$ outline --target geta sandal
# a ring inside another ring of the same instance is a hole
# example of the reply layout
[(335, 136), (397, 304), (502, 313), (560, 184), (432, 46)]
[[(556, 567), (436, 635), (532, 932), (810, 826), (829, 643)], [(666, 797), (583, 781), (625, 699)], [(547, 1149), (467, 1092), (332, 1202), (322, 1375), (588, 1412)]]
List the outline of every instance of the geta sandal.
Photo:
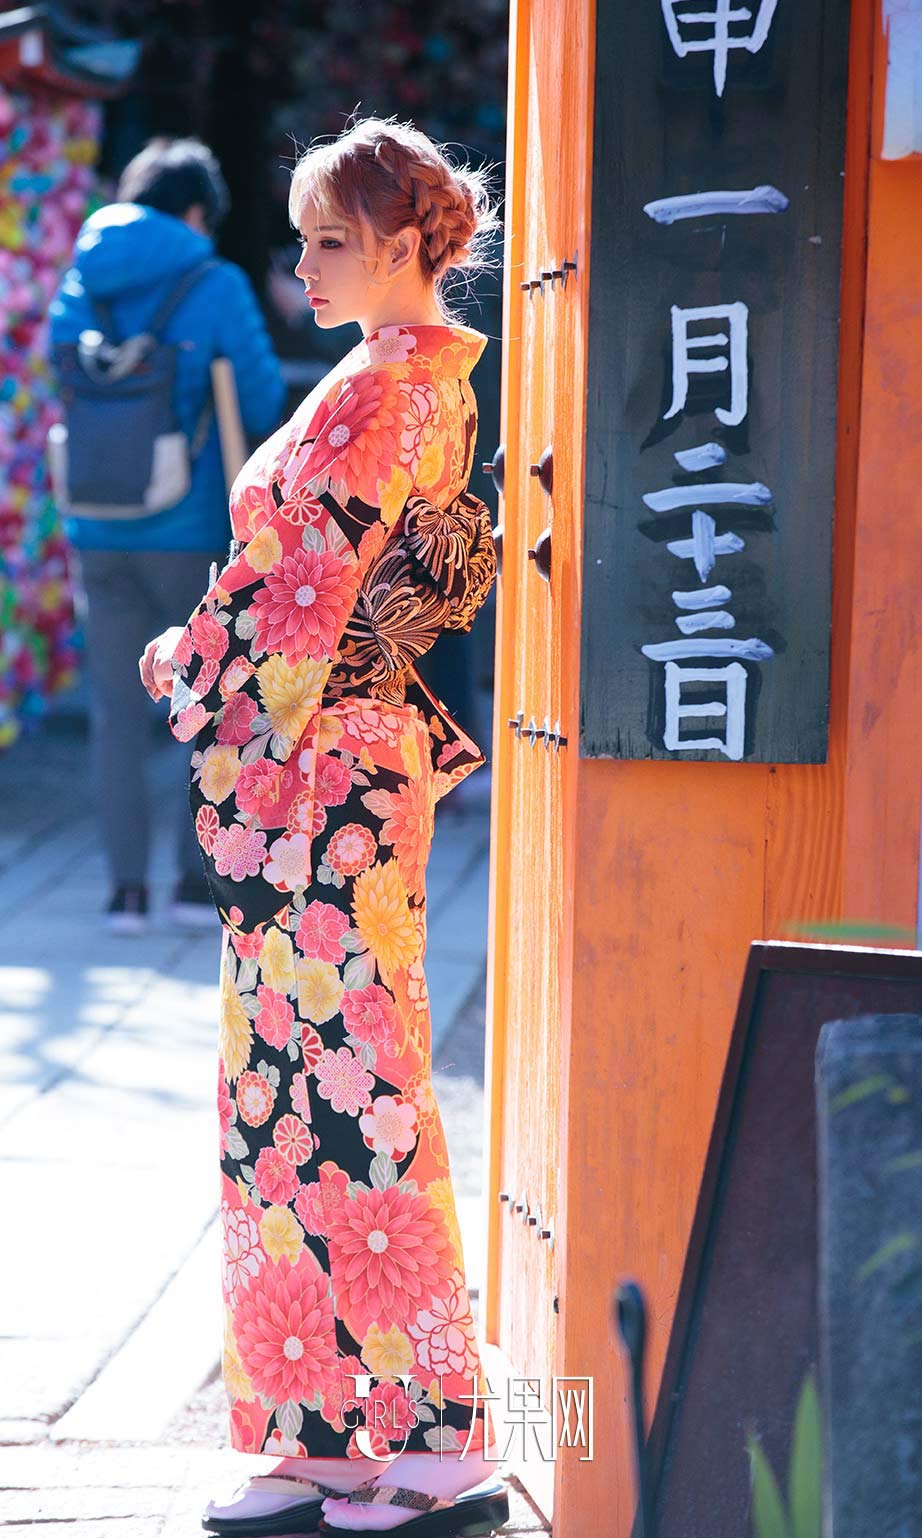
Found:
[[(420, 1513), (386, 1532), (397, 1534), (412, 1532), (415, 1538), (474, 1538), (492, 1533), (506, 1523), (509, 1517), (508, 1495), (504, 1484), (499, 1480), (484, 1482), (450, 1500), (402, 1487), (383, 1485), (371, 1480), (357, 1487), (345, 1498), (351, 1503), (397, 1505)], [(350, 1530), (334, 1526), (323, 1519), (317, 1523), (317, 1532), (343, 1535)]]
[(235, 1517), (204, 1515), (200, 1523), (205, 1532), (220, 1538), (280, 1538), (284, 1535), (316, 1532), (322, 1513), (322, 1502), (326, 1497), (342, 1498), (349, 1493), (326, 1486), (302, 1475), (254, 1475), (240, 1487), (240, 1504), (244, 1501), (247, 1493), (273, 1493), (303, 1496), (310, 1489), (315, 1498), (296, 1500), (259, 1515)]

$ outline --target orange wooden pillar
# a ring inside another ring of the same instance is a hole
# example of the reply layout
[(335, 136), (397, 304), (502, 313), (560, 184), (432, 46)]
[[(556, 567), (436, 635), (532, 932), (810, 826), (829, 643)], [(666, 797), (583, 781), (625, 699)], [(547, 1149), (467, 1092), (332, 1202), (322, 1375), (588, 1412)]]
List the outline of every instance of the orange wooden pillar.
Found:
[(857, 453), (857, 501), (853, 540), (853, 595), (847, 644), (848, 710), (844, 782), (843, 911), (918, 932), (920, 817), (922, 794), (922, 718), (915, 706), (922, 683), (922, 610), (919, 593), (922, 564), (922, 319), (919, 279), (922, 245), (922, 155), (892, 161), (880, 159), (889, 43), (877, 16), (873, 40), (874, 82), (866, 230), (867, 261)]
[[(562, 1448), (549, 1468), (533, 1453), (517, 1469), (561, 1536), (628, 1538), (635, 1505), (623, 1366), (608, 1320), (612, 1286), (627, 1274), (641, 1281), (649, 1300), (648, 1400), (652, 1405), (662, 1366), (744, 961), (753, 938), (791, 938), (821, 920), (897, 925), (910, 945), (918, 922), (922, 728), (919, 723), (922, 641), (918, 587), (922, 561), (922, 159), (879, 161), (887, 46), (872, 0), (852, 5), (841, 306), (829, 754), (824, 765), (726, 764), (593, 760), (578, 757), (579, 640), (583, 519), (581, 464), (584, 416), (595, 16), (592, 0), (519, 0), (513, 5), (504, 359), (505, 547), (498, 623), (488, 1044), (487, 1290), (484, 1333), (505, 1371), (594, 1377), (594, 1458)], [(508, 720), (559, 721), (568, 745), (559, 752), (526, 746)], [(552, 577), (541, 587), (526, 554), (545, 525), (553, 529)], [(520, 283), (578, 252), (576, 278), (525, 293)], [(554, 493), (547, 499), (527, 470), (551, 441), (555, 452)], [(554, 1232), (552, 1249), (509, 1210), (522, 1198)]]

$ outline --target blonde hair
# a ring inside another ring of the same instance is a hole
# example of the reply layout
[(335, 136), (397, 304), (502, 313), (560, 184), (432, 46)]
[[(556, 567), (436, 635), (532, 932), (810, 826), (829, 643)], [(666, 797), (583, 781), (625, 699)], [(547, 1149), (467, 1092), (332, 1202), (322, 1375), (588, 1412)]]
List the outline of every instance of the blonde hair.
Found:
[(479, 169), (455, 163), (446, 151), (411, 124), (371, 117), (354, 122), (331, 142), (312, 144), (300, 157), (293, 172), (289, 200), (289, 216), (297, 227), (304, 198), (310, 195), (325, 216), (334, 215), (357, 232), (367, 223), (379, 244), (393, 238), (400, 229), (414, 225), (420, 232), (419, 260), (423, 279), (432, 282), (439, 307), (448, 320), (453, 318), (444, 299), (445, 282), (457, 272), (468, 280), (475, 273), (499, 265), (489, 254), (491, 239), (500, 226), (489, 183), (490, 168)]

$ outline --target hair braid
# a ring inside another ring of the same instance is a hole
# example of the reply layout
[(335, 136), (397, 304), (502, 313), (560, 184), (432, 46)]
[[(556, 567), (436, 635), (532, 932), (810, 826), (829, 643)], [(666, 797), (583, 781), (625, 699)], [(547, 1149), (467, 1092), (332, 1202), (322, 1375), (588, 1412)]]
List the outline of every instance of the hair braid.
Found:
[(333, 142), (308, 151), (295, 169), (290, 206), (296, 223), (298, 202), (307, 187), (349, 221), (367, 218), (379, 239), (388, 239), (409, 224), (420, 231), (420, 261), (423, 272), (439, 289), (451, 268), (483, 269), (495, 265), (482, 249), (500, 224), (491, 201), (487, 171), (457, 166), (440, 147), (413, 126), (392, 120), (369, 119), (355, 123)]
[(394, 139), (382, 137), (375, 143), (374, 160), (396, 183), (405, 197), (421, 233), (423, 248), (433, 275), (437, 276), (457, 259), (466, 255), (477, 224), (476, 210), (470, 193), (459, 183), (459, 174), (440, 161), (425, 161)]

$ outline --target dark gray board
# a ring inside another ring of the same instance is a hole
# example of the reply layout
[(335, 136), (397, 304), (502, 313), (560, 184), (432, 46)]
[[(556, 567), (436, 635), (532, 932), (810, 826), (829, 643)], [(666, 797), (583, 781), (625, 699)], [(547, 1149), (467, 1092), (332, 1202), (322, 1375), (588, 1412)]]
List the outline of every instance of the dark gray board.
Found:
[[(775, 651), (767, 662), (747, 662), (746, 732), (742, 757), (750, 761), (823, 762), (826, 756), (840, 262), (849, 14), (848, 0), (780, 0), (760, 51), (731, 50), (722, 98), (715, 91), (712, 53), (675, 55), (658, 1), (599, 0), (597, 27), (581, 658), (580, 755), (728, 761), (721, 751), (664, 749), (664, 664), (646, 659), (640, 646), (680, 639), (671, 592), (722, 583), (731, 590), (732, 632), (707, 631), (707, 639), (760, 637)], [(685, 408), (666, 420), (672, 401), (671, 304), (685, 308), (735, 303), (748, 306), (748, 412), (737, 426), (718, 421), (715, 406), (727, 407), (727, 373), (694, 376)], [(774, 494), (770, 506), (752, 509), (708, 507), (720, 533), (734, 530), (746, 543), (742, 552), (721, 556), (704, 584), (691, 563), (667, 552), (666, 542), (689, 534), (692, 510), (657, 516), (641, 500), (647, 492), (713, 480), (764, 483)], [(643, 209), (652, 200), (717, 189), (734, 191), (773, 185), (790, 200), (785, 213), (717, 214), (658, 224)], [(711, 440), (727, 449), (726, 464), (706, 473), (680, 470), (673, 453)], [(722, 735), (725, 722), (690, 722), (697, 734)], [(731, 659), (687, 660), (680, 665), (725, 667)], [(705, 686), (704, 699), (723, 697)], [(707, 10), (714, 0), (684, 8)]]
[(649, 1436), (649, 1490), (657, 1538), (748, 1538), (753, 1532), (747, 1432), (756, 1434), (785, 1491), (792, 1430), (799, 1393), (807, 1371), (818, 1369), (821, 1398), (824, 1394), (818, 1310), (816, 1048), (824, 1024), (872, 1013), (919, 1014), (922, 1009), (922, 953), (757, 941), (750, 947)]

